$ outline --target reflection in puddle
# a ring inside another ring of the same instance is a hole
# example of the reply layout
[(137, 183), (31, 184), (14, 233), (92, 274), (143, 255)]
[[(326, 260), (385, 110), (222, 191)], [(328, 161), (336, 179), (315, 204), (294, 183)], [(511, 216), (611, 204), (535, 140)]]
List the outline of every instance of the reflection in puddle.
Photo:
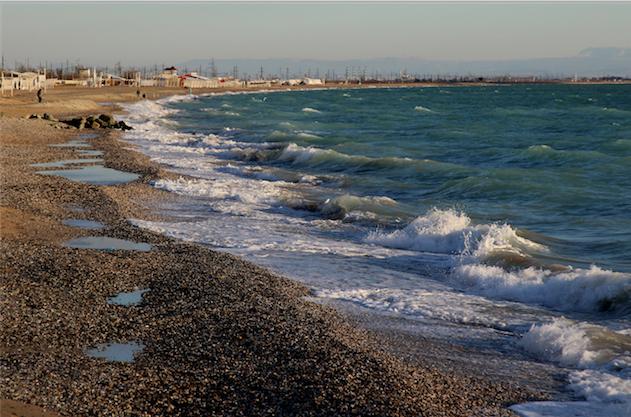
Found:
[(73, 212), (80, 213), (86, 212), (86, 209), (79, 205), (75, 204), (70, 204), (66, 205), (66, 207), (68, 210)]
[(92, 133), (84, 133), (78, 135), (78, 138), (84, 140), (98, 138), (99, 136), (98, 134)]
[(101, 229), (105, 226), (101, 223), (96, 221), (86, 220), (72, 219), (62, 220), (63, 224), (68, 226), (94, 230)]
[(72, 140), (65, 143), (59, 144), (52, 144), (48, 146), (53, 147), (59, 147), (63, 148), (68, 147), (88, 147), (91, 145), (87, 143), (79, 140)]
[(85, 158), (83, 159), (72, 159), (56, 161), (43, 163), (39, 163), (31, 164), (31, 166), (36, 167), (64, 167), (68, 165), (74, 165), (92, 163), (99, 163), (104, 161), (99, 158)]
[(115, 305), (129, 306), (138, 305), (142, 300), (143, 294), (150, 290), (147, 289), (141, 289), (136, 291), (128, 292), (123, 292), (119, 293), (115, 296), (108, 298), (108, 303)]
[(99, 165), (95, 166), (89, 166), (76, 169), (42, 171), (38, 171), (37, 174), (48, 175), (58, 175), (70, 180), (95, 185), (111, 185), (127, 183), (135, 180), (139, 178), (139, 175), (104, 167)]
[(90, 156), (102, 156), (103, 154), (103, 152), (102, 151), (94, 150), (80, 150), (76, 151), (81, 155)]
[(86, 350), (87, 355), (94, 358), (102, 358), (112, 362), (133, 362), (135, 354), (142, 351), (144, 347), (143, 343), (135, 342), (130, 342), (128, 343), (122, 343), (100, 344), (95, 348)]
[(141, 251), (145, 252), (151, 250), (151, 246), (150, 244), (108, 237), (96, 236), (91, 236), (87, 237), (81, 237), (70, 240), (64, 243), (65, 247), (81, 249), (89, 249), (104, 250), (108, 251), (113, 250), (126, 250)]

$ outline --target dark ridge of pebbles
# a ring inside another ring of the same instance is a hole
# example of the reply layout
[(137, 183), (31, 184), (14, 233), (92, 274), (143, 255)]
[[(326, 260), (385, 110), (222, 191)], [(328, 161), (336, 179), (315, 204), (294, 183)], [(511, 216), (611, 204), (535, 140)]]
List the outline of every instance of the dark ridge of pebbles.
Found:
[[(139, 181), (114, 187), (80, 184), (55, 177), (38, 176), (28, 164), (72, 157), (77, 152), (66, 148), (49, 149), (48, 144), (74, 138), (69, 132), (52, 129), (42, 121), (0, 120), (2, 132), (2, 221), (0, 251), (2, 329), (0, 333), (2, 398), (29, 403), (69, 416), (125, 415), (148, 416), (264, 416), (511, 416), (505, 405), (546, 397), (541, 394), (468, 376), (447, 373), (432, 367), (417, 367), (406, 364), (383, 350), (368, 333), (353, 326), (333, 309), (303, 300), (308, 291), (304, 286), (234, 256), (132, 227), (126, 218), (159, 218), (151, 210), (167, 199), (177, 197), (145, 185), (152, 180), (171, 175), (116, 140), (115, 132), (89, 141), (95, 149), (104, 150), (106, 166), (140, 174)], [(61, 246), (66, 239), (91, 235), (107, 236), (152, 244), (151, 252), (79, 250)], [(105, 343), (122, 343), (140, 341), (145, 347), (132, 363), (117, 363), (88, 357), (84, 350)], [(107, 303), (110, 296), (139, 288), (149, 289), (138, 306), (132, 308)], [(68, 217), (99, 221), (107, 226), (101, 230), (83, 230), (61, 225)], [(68, 210), (75, 205), (86, 209), (79, 213)]]

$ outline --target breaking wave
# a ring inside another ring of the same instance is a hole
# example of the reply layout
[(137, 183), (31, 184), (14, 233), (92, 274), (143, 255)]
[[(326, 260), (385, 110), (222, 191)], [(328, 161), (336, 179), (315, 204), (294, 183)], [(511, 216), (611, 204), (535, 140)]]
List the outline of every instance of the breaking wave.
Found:
[(505, 299), (532, 304), (540, 304), (561, 311), (599, 312), (608, 311), (631, 311), (631, 274), (615, 272), (594, 266), (587, 269), (576, 268), (563, 272), (555, 272), (548, 269), (534, 267), (508, 270), (500, 267), (481, 264), (458, 265), (452, 272), (452, 280), (459, 285), (489, 297)]
[(631, 412), (631, 336), (622, 331), (618, 332), (596, 325), (561, 318), (548, 323), (532, 325), (529, 331), (523, 335), (519, 343), (527, 351), (542, 359), (578, 369), (569, 373), (569, 388), (603, 411), (603, 415), (626, 415), (617, 413)]
[(404, 228), (390, 232), (374, 231), (367, 235), (365, 242), (392, 248), (454, 255), (454, 264), (447, 279), (456, 286), (492, 298), (544, 305), (555, 310), (592, 312), (605, 311), (631, 311), (631, 274), (610, 271), (593, 266), (587, 269), (564, 267), (559, 271), (538, 266), (535, 257), (549, 252), (547, 247), (523, 237), (508, 224), (488, 224), (474, 225), (469, 217), (458, 211), (433, 209), (424, 216), (419, 216)]

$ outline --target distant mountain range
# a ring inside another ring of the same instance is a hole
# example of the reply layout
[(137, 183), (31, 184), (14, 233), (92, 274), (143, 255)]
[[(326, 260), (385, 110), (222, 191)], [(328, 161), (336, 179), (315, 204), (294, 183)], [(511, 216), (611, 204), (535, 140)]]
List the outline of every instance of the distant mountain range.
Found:
[[(589, 48), (571, 57), (524, 59), (463, 61), (451, 60), (431, 60), (420, 58), (387, 58), (340, 60), (288, 59), (214, 59), (215, 66), (220, 74), (232, 74), (234, 66), (238, 67), (239, 75), (247, 74), (254, 78), (258, 77), (262, 67), (265, 75), (273, 74), (285, 76), (288, 71), (290, 77), (309, 75), (313, 77), (336, 74), (337, 77), (343, 77), (346, 73), (358, 75), (364, 72), (368, 77), (376, 73), (383, 75), (398, 74), (403, 71), (409, 74), (415, 74), (423, 76), (446, 75), (499, 76), (503, 75), (522, 76), (582, 76), (586, 77), (599, 76), (618, 76), (631, 77), (631, 48)], [(193, 71), (200, 69), (204, 72), (210, 71), (211, 59), (195, 59), (180, 63), (178, 66)]]

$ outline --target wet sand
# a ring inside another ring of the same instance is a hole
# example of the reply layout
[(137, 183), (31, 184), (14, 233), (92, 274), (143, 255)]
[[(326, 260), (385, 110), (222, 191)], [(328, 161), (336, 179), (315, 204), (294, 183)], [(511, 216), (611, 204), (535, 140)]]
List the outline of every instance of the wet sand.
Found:
[[(1, 369), (3, 379), (1, 416), (10, 415), (12, 407), (22, 407), (21, 415), (35, 416), (42, 409), (62, 415), (260, 415), (493, 416), (513, 415), (506, 405), (548, 397), (544, 392), (469, 370), (459, 373), (444, 359), (450, 357), (449, 348), (421, 338), (399, 343), (388, 334), (363, 328), (359, 320), (308, 300), (308, 288), (236, 257), (132, 227), (126, 220), (130, 218), (159, 219), (161, 205), (177, 196), (150, 187), (151, 180), (172, 175), (118, 140), (119, 132), (100, 130), (98, 138), (85, 140), (94, 149), (104, 151), (105, 166), (141, 175), (135, 182), (112, 186), (97, 186), (72, 181), (56, 176), (38, 175), (30, 164), (80, 158), (78, 148), (48, 146), (76, 139), (80, 131), (55, 129), (44, 120), (29, 120), (0, 116), (1, 150), (0, 267), (2, 271), (2, 329), (0, 333)], [(150, 251), (75, 249), (63, 246), (69, 239), (100, 235), (152, 245)], [(86, 355), (86, 351), (101, 344), (138, 342), (145, 346), (132, 362), (111, 362)], [(110, 296), (146, 288), (139, 306), (126, 306), (107, 303)], [(63, 225), (69, 219), (101, 221), (106, 227), (92, 230)], [(419, 352), (444, 352), (439, 355), (414, 355), (413, 361), (406, 357), (406, 343)], [(48, 111), (56, 115), (68, 110), (63, 103), (55, 107), (51, 102)], [(93, 113), (95, 109), (89, 106), (72, 114)], [(106, 101), (102, 95), (89, 99), (96, 103)], [(82, 98), (70, 95), (63, 101)]]

